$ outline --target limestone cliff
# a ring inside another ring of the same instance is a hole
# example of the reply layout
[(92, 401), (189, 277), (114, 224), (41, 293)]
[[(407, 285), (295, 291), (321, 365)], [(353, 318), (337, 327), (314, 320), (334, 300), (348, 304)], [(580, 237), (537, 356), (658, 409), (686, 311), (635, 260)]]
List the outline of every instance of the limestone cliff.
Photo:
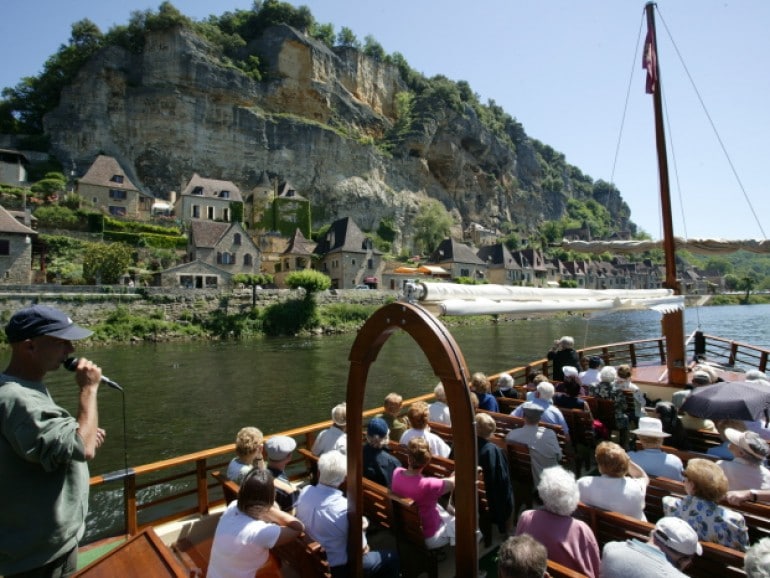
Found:
[[(312, 202), (315, 226), (349, 215), (365, 230), (374, 229), (381, 218), (392, 218), (406, 239), (412, 236), (411, 223), (422, 198), (436, 198), (457, 216), (458, 229), (473, 220), (491, 227), (510, 220), (530, 230), (543, 220), (561, 217), (566, 197), (573, 194), (569, 175), (564, 173), (562, 191), (549, 197), (541, 191), (542, 162), (526, 135), (513, 144), (500, 140), (484, 127), (470, 107), (457, 111), (448, 106), (421, 123), (392, 154), (385, 154), (376, 146), (396, 121), (396, 95), (406, 90), (398, 69), (349, 48), (330, 49), (286, 25), (270, 28), (250, 49), (256, 51), (269, 70), (268, 79), (258, 83), (219, 57), (207, 42), (184, 28), (148, 34), (142, 54), (133, 54), (113, 46), (94, 56), (62, 94), (59, 107), (45, 117), (45, 128), (50, 137), (54, 154), (67, 165), (72, 158), (84, 168), (100, 153), (116, 157), (139, 187), (163, 197), (195, 172), (208, 177), (233, 180), (246, 192), (256, 185), (263, 171), (288, 181)], [(619, 209), (613, 213), (620, 227), (627, 224), (627, 209), (620, 197), (602, 200)]]

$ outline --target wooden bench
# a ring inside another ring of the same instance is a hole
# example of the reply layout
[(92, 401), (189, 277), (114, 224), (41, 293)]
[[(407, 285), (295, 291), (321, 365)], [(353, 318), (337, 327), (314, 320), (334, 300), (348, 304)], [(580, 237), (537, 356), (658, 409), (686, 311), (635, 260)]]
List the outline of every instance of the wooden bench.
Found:
[(422, 523), (418, 508), (414, 501), (389, 492), (394, 523), (394, 533), (396, 537), (402, 574), (406, 578), (419, 576), (423, 572), (427, 572), (430, 578), (438, 578), (438, 562), (447, 549), (443, 548), (430, 549), (426, 546)]
[[(477, 470), (477, 486), (479, 521), (479, 527), (482, 532), (486, 546), (491, 546), (493, 535), (493, 524), (482, 471), (479, 467)], [(423, 471), (424, 475), (439, 478), (445, 478), (454, 475), (455, 467), (455, 463), (452, 459), (439, 456), (433, 456), (428, 464)], [(404, 467), (408, 467), (408, 451), (406, 447), (397, 442), (391, 440), (389, 444), (389, 449), (392, 455), (399, 459)]]
[[(573, 516), (589, 524), (592, 529), (601, 549), (609, 541), (622, 541), (634, 538), (645, 542), (654, 528), (654, 524), (636, 519), (625, 515), (596, 508), (581, 503)], [(694, 556), (692, 564), (687, 570), (687, 574), (692, 578), (740, 578), (746, 576), (743, 567), (744, 554), (739, 551), (709, 542), (701, 542), (703, 549), (703, 556)]]
[(702, 429), (695, 430), (691, 429), (685, 429), (690, 448), (694, 451), (705, 453), (710, 448), (719, 446), (723, 441), (718, 434), (710, 430)]
[[(649, 521), (654, 523), (663, 516), (662, 498), (666, 496), (683, 497), (687, 494), (682, 482), (662, 477), (650, 477), (645, 499), (645, 514)], [(750, 543), (755, 543), (765, 537), (770, 537), (770, 504), (759, 502), (744, 502), (738, 506), (731, 505), (724, 500), (720, 504), (743, 515), (748, 529)]]
[(184, 525), (176, 541), (172, 545), (172, 549), (177, 557), (188, 570), (191, 577), (206, 577), (214, 536), (221, 513), (208, 516)]
[(575, 474), (579, 477), (585, 463), (586, 469), (590, 469), (594, 449), (596, 445), (596, 440), (593, 427), (593, 417), (591, 413), (584, 410), (578, 409), (559, 408), (564, 416), (570, 430), (571, 435), (570, 437), (575, 455)]
[(588, 578), (587, 576), (549, 559), (547, 562), (547, 572), (551, 578)]
[(228, 479), (224, 473), (218, 470), (216, 470), (211, 472), (211, 474), (221, 485), (225, 502), (227, 504), (237, 499), (239, 491), (239, 486), (233, 481)]
[(312, 540), (307, 534), (303, 533), (288, 543), (277, 547), (272, 550), (280, 559), (284, 576), (288, 575), (287, 567), (292, 569), (299, 578), (331, 578), (332, 575), (325, 550), (321, 544)]

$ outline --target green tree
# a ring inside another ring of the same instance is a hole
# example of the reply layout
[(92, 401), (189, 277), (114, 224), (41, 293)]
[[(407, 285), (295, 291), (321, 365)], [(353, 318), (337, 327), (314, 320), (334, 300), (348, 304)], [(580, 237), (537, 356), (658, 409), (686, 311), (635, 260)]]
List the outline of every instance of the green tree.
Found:
[(376, 60), (383, 61), (386, 59), (386, 53), (380, 43), (371, 35), (367, 35), (364, 40), (364, 46), (363, 50), (364, 54)]
[(750, 274), (740, 279), (737, 289), (745, 292), (744, 296), (742, 300), (743, 303), (749, 303), (749, 297), (751, 292), (754, 288), (757, 283), (757, 278), (752, 274)]
[(360, 50), (361, 44), (354, 33), (350, 28), (343, 26), (337, 36), (337, 44), (341, 46), (355, 48)]
[(421, 206), (419, 212), (414, 221), (414, 240), (416, 245), (419, 250), (425, 253), (429, 253), (433, 251), (443, 239), (447, 238), (450, 234), (451, 228), (454, 223), (450, 214), (443, 205), (438, 200), (430, 199)]
[(83, 263), (83, 275), (87, 283), (92, 284), (100, 283), (111, 284), (117, 284), (131, 263), (132, 255), (132, 248), (122, 243), (112, 242), (114, 243), (89, 243), (86, 248)]
[(331, 286), (331, 279), (326, 275), (318, 271), (312, 270), (303, 270), (290, 273), (285, 280), (287, 286), (293, 289), (302, 288), (306, 291), (306, 295), (309, 297), (315, 293), (329, 289)]
[(322, 42), (326, 45), (331, 48), (334, 46), (335, 36), (333, 25), (329, 23), (325, 24), (314, 23), (310, 29), (310, 36)]
[(266, 274), (237, 274), (233, 276), (232, 280), (234, 284), (242, 284), (252, 288), (252, 307), (256, 307), (256, 292), (258, 287), (273, 283), (273, 276)]

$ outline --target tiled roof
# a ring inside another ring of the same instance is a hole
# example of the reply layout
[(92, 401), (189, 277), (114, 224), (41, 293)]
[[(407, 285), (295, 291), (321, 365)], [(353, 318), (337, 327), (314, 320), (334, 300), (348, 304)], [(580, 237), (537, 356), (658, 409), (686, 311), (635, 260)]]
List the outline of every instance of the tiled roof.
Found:
[[(231, 181), (211, 179), (202, 177), (195, 172), (190, 181), (181, 193), (181, 196), (193, 196), (193, 191), (200, 190), (200, 196), (238, 202), (242, 202), (242, 195), (240, 189)], [(222, 196), (222, 192), (228, 192), (227, 198)]]
[(190, 238), (195, 247), (206, 248), (214, 248), (230, 227), (231, 223), (204, 220), (192, 220), (191, 225)]
[(3, 207), (0, 205), (0, 233), (11, 234), (37, 235), (37, 232), (21, 223)]
[[(79, 180), (80, 183), (107, 187), (114, 189), (129, 190), (138, 191), (137, 187), (130, 180), (115, 158), (104, 155), (99, 155), (94, 161), (86, 173)], [(118, 182), (111, 179), (118, 177), (123, 182)]]
[(450, 238), (443, 240), (431, 256), (431, 262), (437, 263), (450, 261), (457, 263), (480, 264), (485, 264), (473, 251), (469, 246)]
[[(363, 253), (367, 252), (366, 245), (367, 239), (356, 223), (349, 216), (332, 223), (324, 238), (319, 242), (314, 251), (321, 256), (331, 252), (352, 252)], [(375, 249), (374, 254), (380, 254)]]
[(306, 255), (311, 255), (313, 254), (316, 243), (305, 238), (298, 227), (290, 240), (286, 249), (281, 254)]

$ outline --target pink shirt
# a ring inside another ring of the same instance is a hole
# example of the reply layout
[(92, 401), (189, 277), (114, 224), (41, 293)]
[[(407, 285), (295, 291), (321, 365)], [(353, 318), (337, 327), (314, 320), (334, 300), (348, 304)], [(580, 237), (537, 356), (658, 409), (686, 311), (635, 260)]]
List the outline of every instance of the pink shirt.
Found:
[(600, 556), (598, 544), (590, 527), (582, 521), (566, 516), (557, 515), (545, 510), (529, 510), (522, 513), (519, 518), (516, 529), (516, 536), (526, 532), (545, 546), (548, 552), (548, 558), (569, 568), (593, 578), (599, 577), (600, 568)]
[(412, 499), (417, 505), (422, 522), (424, 535), (426, 539), (435, 535), (441, 526), (441, 520), (437, 506), (438, 499), (444, 492), (444, 482), (441, 478), (427, 477), (422, 475), (412, 476), (406, 475), (406, 471), (402, 466), (394, 470), (392, 481), (392, 491), (399, 496)]

